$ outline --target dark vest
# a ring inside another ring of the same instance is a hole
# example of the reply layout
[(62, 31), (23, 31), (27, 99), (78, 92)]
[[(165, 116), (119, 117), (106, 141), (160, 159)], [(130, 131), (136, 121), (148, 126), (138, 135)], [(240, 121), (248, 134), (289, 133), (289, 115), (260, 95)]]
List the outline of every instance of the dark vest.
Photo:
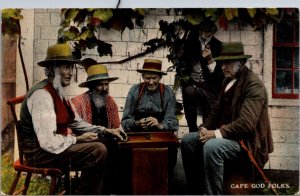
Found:
[(236, 87), (236, 83), (238, 82), (235, 82), (231, 88), (226, 91), (228, 92), (225, 92), (225, 89), (227, 85), (225, 85), (221, 92), (220, 97), (220, 109), (218, 127), (220, 127), (229, 123), (233, 120), (231, 119), (232, 115), (232, 111), (231, 108), (234, 95)]
[(57, 129), (56, 133), (52, 134), (60, 134), (67, 135), (67, 125), (74, 120), (74, 113), (71, 108), (71, 107), (67, 101), (62, 101), (51, 84), (47, 80), (43, 80), (31, 88), (28, 92), (24, 101), (21, 106), (20, 118), (21, 132), (21, 138), (24, 151), (26, 157), (31, 157), (38, 153), (41, 149), (36, 135), (34, 131), (31, 114), (29, 112), (27, 105), (27, 100), (30, 95), (37, 90), (43, 88), (48, 91), (51, 95), (53, 99), (55, 112), (56, 113)]

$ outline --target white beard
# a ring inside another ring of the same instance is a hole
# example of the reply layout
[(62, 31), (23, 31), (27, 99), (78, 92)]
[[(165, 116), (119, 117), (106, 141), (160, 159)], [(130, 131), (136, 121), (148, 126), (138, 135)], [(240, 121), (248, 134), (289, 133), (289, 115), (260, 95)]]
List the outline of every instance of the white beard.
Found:
[(61, 77), (60, 73), (59, 68), (55, 67), (57, 68), (54, 68), (55, 76), (53, 80), (53, 86), (55, 90), (56, 90), (58, 94), (61, 99), (61, 100), (66, 99), (65, 90), (66, 89), (62, 86), (61, 81)]

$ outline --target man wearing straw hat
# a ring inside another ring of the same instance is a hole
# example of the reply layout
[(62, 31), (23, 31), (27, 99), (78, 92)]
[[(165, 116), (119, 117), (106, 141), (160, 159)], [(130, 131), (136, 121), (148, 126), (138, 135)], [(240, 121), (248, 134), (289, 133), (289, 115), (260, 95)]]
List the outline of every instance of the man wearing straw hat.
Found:
[[(85, 82), (79, 84), (79, 87), (84, 87), (90, 89), (84, 93), (73, 98), (72, 101), (75, 107), (77, 112), (82, 119), (90, 124), (103, 126), (112, 129), (116, 129), (120, 128), (120, 121), (118, 113), (118, 108), (114, 100), (109, 94), (109, 83), (113, 81), (118, 79), (118, 77), (110, 77), (107, 70), (106, 66), (97, 63), (95, 60), (89, 58), (82, 61), (86, 70), (88, 76)], [(120, 154), (118, 146), (118, 142), (113, 138), (104, 136), (104, 137), (99, 138), (102, 143), (104, 143), (108, 151), (107, 166), (106, 174), (104, 179), (103, 194), (111, 194), (117, 191), (114, 184), (118, 178), (117, 169), (118, 171), (118, 165), (120, 165)], [(120, 133), (126, 138), (126, 133), (121, 130), (120, 129)]]
[[(252, 71), (247, 68), (245, 64), (251, 55), (244, 55), (243, 45), (240, 41), (239, 42), (223, 43), (220, 56), (213, 59), (220, 62), (225, 78), (221, 92), (219, 96), (217, 104), (211, 112), (207, 120), (199, 128), (198, 132), (189, 133), (182, 138), (181, 144), (183, 163), (188, 183), (193, 184), (197, 181), (197, 187), (193, 187), (198, 190), (198, 194), (204, 193), (207, 194), (223, 194), (223, 185), (224, 161), (235, 161), (244, 153), (243, 149), (250, 152), (249, 158), (256, 161), (259, 167), (263, 168), (268, 159), (268, 154), (274, 151), (268, 114), (268, 102), (266, 89), (262, 81)], [(201, 186), (199, 182), (203, 183)]]
[(35, 85), (27, 92), (26, 97), (21, 106), (20, 119), (20, 123), (22, 130), (21, 136), (26, 162), (28, 164), (37, 167), (49, 167), (60, 168), (64, 170), (70, 167), (73, 169), (81, 171), (80, 185), (77, 190), (77, 194), (101, 194), (103, 177), (105, 169), (107, 152), (106, 148), (101, 142), (95, 142), (98, 138), (98, 134), (110, 134), (118, 139), (123, 139), (118, 130), (112, 129), (108, 129), (102, 126), (97, 126), (86, 123), (75, 113), (65, 95), (65, 88), (70, 85), (73, 73), (74, 64), (81, 62), (73, 58), (70, 46), (66, 44), (56, 44), (48, 47), (46, 59), (38, 63), (39, 66), (44, 67), (47, 78)]
[(175, 96), (171, 88), (159, 82), (166, 73), (161, 71), (162, 61), (155, 59), (145, 59), (144, 61), (143, 68), (136, 70), (140, 73), (142, 73), (142, 77), (145, 82), (132, 86), (128, 93), (123, 113), (122, 124), (125, 131), (170, 131), (176, 131), (179, 127), (178, 122), (176, 116), (176, 101)]
[[(126, 132), (137, 132), (160, 131), (174, 131), (178, 130), (179, 126), (176, 116), (176, 100), (174, 92), (170, 87), (159, 82), (166, 73), (161, 71), (162, 63), (160, 60), (154, 59), (144, 59), (143, 69), (138, 69), (137, 71), (142, 74), (143, 82), (132, 86), (128, 93), (123, 113), (122, 121), (121, 122), (123, 127)], [(173, 172), (177, 159), (177, 148), (169, 148), (169, 177), (170, 181), (169, 186), (169, 192), (172, 192), (172, 186)]]

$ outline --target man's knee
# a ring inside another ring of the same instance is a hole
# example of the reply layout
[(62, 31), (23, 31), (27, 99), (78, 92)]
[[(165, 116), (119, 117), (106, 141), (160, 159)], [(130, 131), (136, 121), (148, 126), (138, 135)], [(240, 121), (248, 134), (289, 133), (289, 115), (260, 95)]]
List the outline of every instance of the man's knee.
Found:
[(186, 134), (182, 137), (181, 142), (181, 149), (186, 150), (194, 150), (191, 148), (194, 148), (196, 144), (199, 144), (200, 143), (199, 138), (199, 133), (197, 132), (192, 132), (187, 134)]
[(89, 147), (89, 149), (90, 153), (89, 151), (90, 156), (93, 156), (90, 158), (93, 158), (96, 164), (101, 162), (105, 162), (107, 157), (107, 149), (103, 143), (99, 142), (90, 142), (92, 143), (88, 143)]
[(211, 139), (207, 141), (203, 146), (203, 152), (205, 157), (213, 156), (217, 155), (221, 152), (220, 147), (221, 147), (219, 141), (218, 143), (218, 139)]
[(194, 87), (192, 86), (186, 86), (185, 89), (184, 87), (182, 92), (184, 96), (188, 98), (189, 97), (195, 97), (196, 95), (196, 91)]

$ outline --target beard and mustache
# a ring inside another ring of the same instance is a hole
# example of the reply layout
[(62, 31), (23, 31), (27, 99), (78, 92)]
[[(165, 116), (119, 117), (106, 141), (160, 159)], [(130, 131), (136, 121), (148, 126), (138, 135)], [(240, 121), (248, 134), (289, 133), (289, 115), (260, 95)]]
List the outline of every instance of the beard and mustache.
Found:
[(62, 86), (61, 77), (60, 72), (58, 67), (55, 67), (54, 69), (54, 73), (53, 86), (55, 90), (56, 90), (60, 98), (63, 100), (63, 99), (67, 100), (67, 98), (65, 92), (65, 87)]

